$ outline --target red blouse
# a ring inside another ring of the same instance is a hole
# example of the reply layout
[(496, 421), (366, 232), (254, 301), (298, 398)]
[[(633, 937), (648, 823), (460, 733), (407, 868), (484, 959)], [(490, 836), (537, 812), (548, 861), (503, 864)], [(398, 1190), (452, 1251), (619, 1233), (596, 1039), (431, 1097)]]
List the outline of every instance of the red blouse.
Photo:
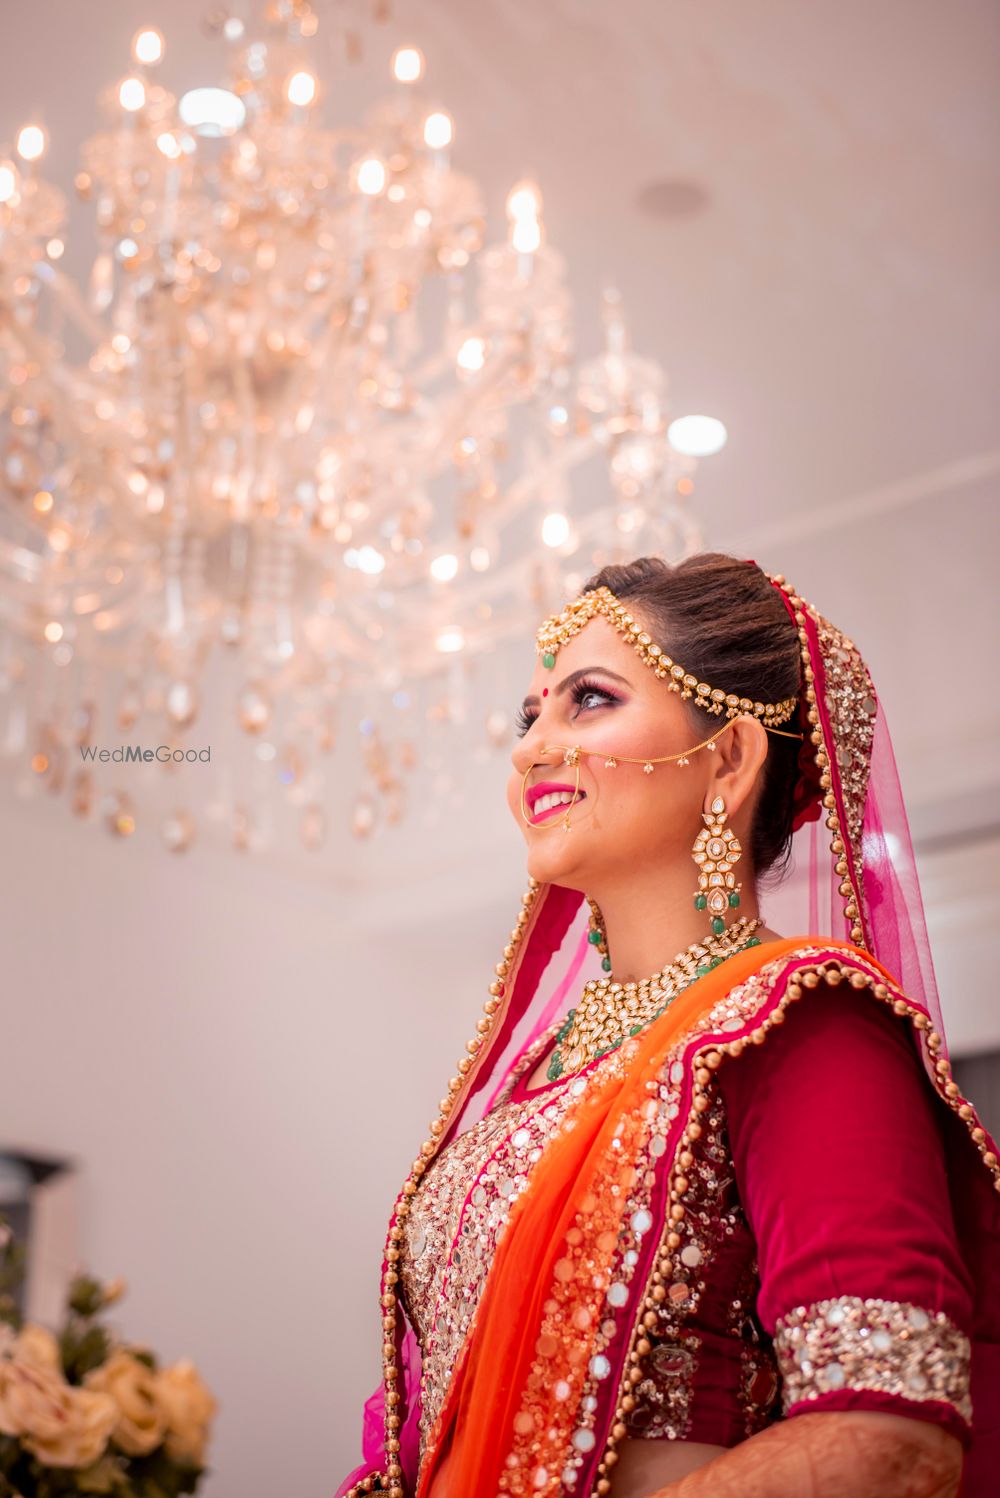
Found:
[[(757, 1314), (766, 1334), (779, 1336), (787, 1415), (815, 1409), (880, 1409), (943, 1423), (968, 1446), (971, 1426), (959, 1392), (968, 1382), (966, 1338), (972, 1333), (973, 1283), (959, 1248), (950, 1197), (943, 1128), (947, 1114), (926, 1078), (909, 1024), (871, 996), (844, 986), (817, 991), (788, 1008), (781, 1029), (720, 1072), (736, 1178), (760, 1263)], [(820, 1335), (825, 1353), (837, 1350), (844, 1373), (842, 1387), (819, 1388), (810, 1370)], [(950, 1393), (958, 1400), (930, 1398), (929, 1361), (962, 1360), (952, 1370)], [(908, 1309), (867, 1315), (855, 1300), (896, 1303)], [(907, 1360), (894, 1380), (901, 1331), (919, 1357)], [(830, 1299), (839, 1303), (821, 1318), (828, 1329), (817, 1335), (815, 1306)], [(890, 1365), (884, 1378), (876, 1370), (880, 1358)]]
[(846, 986), (818, 989), (787, 1008), (781, 1027), (719, 1068), (717, 1101), (702, 1117), (703, 1132), (688, 1164), (686, 1238), (678, 1257), (688, 1270), (687, 1283), (671, 1283), (626, 1423), (630, 1437), (687, 1439), (732, 1446), (780, 1417), (821, 1409), (878, 1409), (942, 1423), (968, 1447), (972, 1432), (968, 1386), (973, 1284), (960, 1252), (951, 1207), (941, 1104), (930, 1087), (907, 1023), (879, 1002)]

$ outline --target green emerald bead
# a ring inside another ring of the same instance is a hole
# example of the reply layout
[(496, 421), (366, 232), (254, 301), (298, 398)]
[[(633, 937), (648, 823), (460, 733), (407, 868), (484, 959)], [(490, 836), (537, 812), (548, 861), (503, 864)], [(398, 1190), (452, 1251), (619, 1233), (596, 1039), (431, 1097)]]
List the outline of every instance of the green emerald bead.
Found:
[(605, 956), (602, 960), (602, 964), (601, 965), (603, 970), (609, 972), (611, 969), (611, 962), (609, 957)]
[(716, 967), (724, 960), (722, 956), (717, 955), (711, 959), (710, 965), (712, 969)]
[(595, 929), (593, 929), (588, 932), (588, 940), (590, 944), (597, 945), (601, 942), (601, 932)]
[(635, 1036), (641, 1031), (642, 1027), (641, 1023), (633, 1026), (629, 1031), (629, 1036)]
[(696, 910), (704, 910), (707, 906), (707, 897), (703, 894), (698, 894), (695, 898), (694, 903)]
[(729, 895), (729, 903), (730, 907), (735, 908), (739, 907), (740, 903), (740, 896), (738, 892), (732, 891)]
[(550, 652), (547, 652), (543, 655), (542, 660), (543, 666), (550, 669), (555, 666), (555, 655)]
[(709, 971), (709, 965), (702, 965), (696, 968), (696, 976), (700, 977), (706, 975)]
[(553, 1081), (558, 1080), (562, 1073), (562, 1068), (561, 1059), (558, 1054), (554, 1054), (549, 1066), (547, 1073), (548, 1079)]
[(715, 916), (712, 921), (712, 930), (714, 934), (719, 935), (723, 934), (725, 930), (725, 924), (724, 919), (720, 916)]

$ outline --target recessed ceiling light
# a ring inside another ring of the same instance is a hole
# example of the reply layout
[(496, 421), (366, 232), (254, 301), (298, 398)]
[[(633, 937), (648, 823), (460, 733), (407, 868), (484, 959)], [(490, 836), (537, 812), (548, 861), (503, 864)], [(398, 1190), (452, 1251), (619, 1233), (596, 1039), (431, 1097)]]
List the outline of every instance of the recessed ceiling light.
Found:
[(726, 443), (728, 434), (723, 423), (716, 418), (702, 415), (689, 415), (674, 420), (668, 427), (667, 436), (671, 446), (677, 451), (688, 456), (704, 457), (718, 453)]
[(636, 203), (640, 211), (649, 217), (666, 218), (694, 217), (705, 212), (712, 201), (707, 188), (697, 180), (677, 177), (658, 179), (644, 184), (637, 193)]

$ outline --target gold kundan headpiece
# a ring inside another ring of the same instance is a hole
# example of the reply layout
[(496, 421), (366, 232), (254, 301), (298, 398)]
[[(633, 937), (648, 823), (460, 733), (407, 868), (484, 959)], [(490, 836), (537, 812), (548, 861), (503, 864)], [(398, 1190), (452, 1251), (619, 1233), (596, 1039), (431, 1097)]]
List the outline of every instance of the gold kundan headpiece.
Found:
[(536, 632), (537, 649), (546, 668), (554, 667), (558, 649), (577, 633), (594, 615), (600, 613), (617, 629), (659, 678), (668, 678), (668, 689), (694, 701), (708, 713), (730, 719), (742, 714), (758, 717), (766, 728), (774, 728), (790, 719), (798, 707), (798, 696), (775, 703), (765, 703), (738, 696), (699, 680), (663, 651), (608, 587), (602, 586), (584, 593), (567, 605), (560, 614), (549, 616)]

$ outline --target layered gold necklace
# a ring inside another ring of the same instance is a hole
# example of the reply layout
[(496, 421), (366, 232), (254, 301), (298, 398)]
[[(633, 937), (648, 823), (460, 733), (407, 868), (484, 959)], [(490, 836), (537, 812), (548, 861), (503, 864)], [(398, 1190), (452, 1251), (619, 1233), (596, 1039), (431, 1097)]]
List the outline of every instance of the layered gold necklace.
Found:
[(578, 1005), (570, 1011), (558, 1034), (546, 1076), (553, 1081), (567, 1073), (575, 1073), (592, 1060), (620, 1046), (628, 1036), (634, 1036), (665, 1011), (671, 1002), (690, 984), (739, 951), (761, 943), (752, 933), (762, 924), (761, 919), (744, 917), (731, 925), (725, 932), (694, 943), (658, 972), (637, 982), (621, 983), (605, 977), (588, 981)]

